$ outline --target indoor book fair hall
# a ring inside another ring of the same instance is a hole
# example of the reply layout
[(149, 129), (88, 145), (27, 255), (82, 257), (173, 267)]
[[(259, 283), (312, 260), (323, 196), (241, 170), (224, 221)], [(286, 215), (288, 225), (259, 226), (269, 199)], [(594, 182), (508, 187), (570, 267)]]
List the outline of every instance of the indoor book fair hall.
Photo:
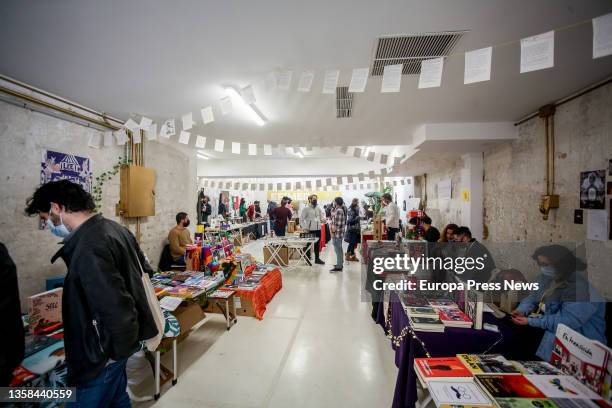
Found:
[(0, 307), (0, 407), (263, 408), (612, 408), (612, 41), (612, 2), (608, 0), (293, 0), (69, 1), (4, 0), (0, 2)]

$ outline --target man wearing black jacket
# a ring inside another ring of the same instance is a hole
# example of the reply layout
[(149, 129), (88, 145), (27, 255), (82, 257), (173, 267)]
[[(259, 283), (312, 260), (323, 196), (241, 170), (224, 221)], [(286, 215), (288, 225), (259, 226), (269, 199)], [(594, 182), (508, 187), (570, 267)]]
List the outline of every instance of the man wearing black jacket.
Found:
[(66, 180), (47, 183), (39, 187), (28, 201), (26, 211), (28, 215), (47, 213), (57, 216), (70, 233), (63, 241), (63, 247), (52, 257), (52, 262), (61, 257), (69, 269), (64, 284), (62, 304), (65, 349), (69, 383), (77, 387), (77, 405), (82, 406), (100, 406), (102, 402), (117, 407), (131, 406), (126, 390), (127, 380), (125, 369), (126, 360), (141, 347), (141, 341), (154, 337), (158, 331), (149, 307), (143, 285), (139, 262), (148, 273), (150, 268), (132, 234), (119, 224), (94, 213), (95, 206), (92, 197), (79, 185)]
[(0, 337), (0, 387), (6, 387), (10, 383), (14, 369), (20, 364), (24, 357), (24, 331), (20, 308), (20, 302), (16, 267), (11, 258), (4, 244), (0, 243), (0, 279), (3, 289), (3, 294), (0, 298), (0, 314), (3, 324), (3, 333)]

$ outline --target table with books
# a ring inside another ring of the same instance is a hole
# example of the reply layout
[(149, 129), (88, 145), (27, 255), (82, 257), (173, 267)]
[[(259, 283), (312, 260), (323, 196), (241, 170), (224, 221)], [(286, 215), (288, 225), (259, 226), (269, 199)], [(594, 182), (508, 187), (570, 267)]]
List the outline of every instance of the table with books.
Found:
[(254, 269), (242, 280), (230, 285), (226, 285), (220, 288), (220, 290), (226, 290), (235, 292), (234, 300), (238, 315), (252, 316), (262, 321), (268, 304), (271, 300), (282, 288), (282, 275), (280, 269), (274, 265), (259, 265)]
[[(449, 325), (442, 323), (431, 324), (432, 328), (418, 316), (409, 317), (406, 307), (431, 309), (431, 305), (420, 300), (409, 300), (392, 291), (387, 307), (383, 302), (379, 303), (376, 320), (385, 330), (392, 341), (392, 346), (395, 351), (395, 363), (399, 370), (394, 395), (393, 407), (414, 407), (417, 400), (417, 376), (414, 370), (415, 359), (422, 357), (444, 357), (464, 353), (482, 354), (487, 353), (499, 353), (516, 360), (528, 360), (533, 358), (542, 335), (541, 331), (525, 326), (516, 326), (508, 319), (497, 319), (490, 313), (483, 313), (483, 322), (497, 326), (498, 331), (477, 330), (468, 326), (461, 327), (461, 322)], [(443, 303), (441, 299), (435, 299), (434, 302)], [(451, 321), (455, 319), (449, 315)], [(522, 347), (515, 347), (518, 343)], [(416, 329), (411, 325), (415, 325), (416, 320)]]

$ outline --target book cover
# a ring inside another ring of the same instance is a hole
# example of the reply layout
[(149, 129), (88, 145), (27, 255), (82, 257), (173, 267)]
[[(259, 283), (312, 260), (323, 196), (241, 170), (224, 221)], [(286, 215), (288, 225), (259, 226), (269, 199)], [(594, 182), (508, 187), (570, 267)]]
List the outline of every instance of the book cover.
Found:
[(564, 398), (597, 399), (601, 397), (591, 390), (577, 379), (568, 375), (526, 375), (525, 377), (549, 398)]
[(24, 357), (27, 357), (35, 353), (56, 343), (61, 340), (57, 338), (48, 336), (37, 335), (33, 334), (26, 334), (25, 339), (25, 348)]
[(63, 288), (58, 288), (28, 297), (29, 323), (32, 333), (42, 333), (52, 331), (58, 328), (62, 325), (62, 315), (61, 304)]
[(514, 364), (523, 374), (540, 375), (558, 375), (563, 373), (560, 370), (548, 363), (543, 361), (515, 361)]
[(501, 408), (558, 408), (556, 404), (552, 400), (546, 399), (520, 398), (500, 398), (496, 399), (497, 405)]
[(438, 312), (434, 309), (430, 307), (415, 307), (409, 306), (406, 310), (409, 315), (412, 316), (433, 317), (438, 317)]
[(542, 392), (523, 375), (515, 375), (511, 376), (503, 375), (480, 375), (476, 377), (478, 382), (483, 388), (493, 399), (497, 400), (500, 398), (528, 398), (545, 399), (546, 395)]
[(482, 406), (494, 406), (491, 401), (476, 384), (469, 380), (463, 381), (459, 380), (451, 382), (433, 380), (428, 382), (428, 389), (432, 398), (435, 402), (436, 406), (447, 405), (451, 405), (455, 406), (459, 405)]
[(9, 385), (11, 387), (19, 386), (24, 384), (32, 380), (38, 376), (28, 370), (22, 366), (18, 366), (12, 373), (13, 377)]
[(44, 374), (64, 363), (65, 359), (64, 344), (63, 340), (41, 350), (24, 359), (22, 365), (24, 368), (32, 373), (39, 375)]
[(472, 321), (467, 315), (457, 308), (458, 309), (440, 309), (439, 316), (441, 321), (445, 324), (452, 326), (454, 325), (470, 327), (472, 325)]
[(578, 379), (596, 393), (600, 394), (604, 392), (604, 385), (608, 362), (610, 356), (607, 348), (599, 346), (598, 342), (589, 339), (565, 325), (559, 324), (557, 328), (555, 341), (551, 358), (551, 363), (558, 368), (564, 373), (573, 376)]
[(464, 302), (464, 309), (465, 313), (473, 323), (474, 329), (481, 330), (482, 328), (484, 308), (484, 297), (483, 293), (472, 290), (465, 289)]
[(521, 374), (520, 370), (504, 357), (498, 354), (474, 355), (476, 354), (458, 354), (457, 356), (473, 374)]
[(426, 381), (433, 379), (447, 378), (451, 381), (457, 377), (471, 378), (472, 374), (457, 357), (444, 357), (442, 358), (415, 358), (415, 368), (418, 372), (423, 380)]
[(573, 398), (575, 399), (567, 398), (553, 398), (552, 400), (556, 407), (561, 408), (610, 408), (610, 405), (606, 401), (602, 400), (595, 400), (581, 399)]
[(429, 305), (434, 308), (440, 309), (451, 308), (458, 308), (458, 305), (453, 301), (449, 299), (432, 299), (434, 300), (429, 300)]

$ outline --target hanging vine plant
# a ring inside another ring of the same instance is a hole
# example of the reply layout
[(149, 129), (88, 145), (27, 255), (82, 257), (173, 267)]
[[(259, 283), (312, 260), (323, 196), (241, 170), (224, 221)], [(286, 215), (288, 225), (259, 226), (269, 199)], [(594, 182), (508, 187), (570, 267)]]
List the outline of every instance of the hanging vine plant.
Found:
[(104, 172), (95, 178), (95, 182), (92, 188), (92, 194), (95, 206), (95, 210), (99, 211), (101, 207), (102, 198), (103, 194), (103, 186), (107, 183), (111, 181), (114, 176), (118, 173), (122, 165), (127, 165), (131, 163), (131, 160), (127, 160), (119, 156), (117, 163), (113, 165), (112, 169)]

